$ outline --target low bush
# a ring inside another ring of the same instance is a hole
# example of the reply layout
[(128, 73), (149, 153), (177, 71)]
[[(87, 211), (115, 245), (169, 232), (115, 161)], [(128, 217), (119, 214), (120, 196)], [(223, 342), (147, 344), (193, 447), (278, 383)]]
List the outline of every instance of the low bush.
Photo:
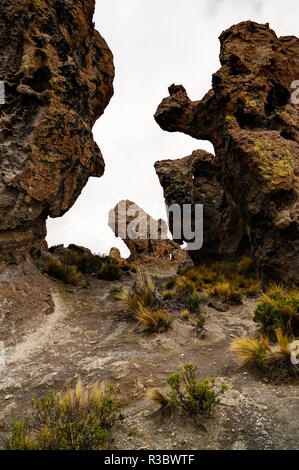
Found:
[(64, 264), (71, 265), (75, 265), (79, 271), (85, 274), (90, 274), (97, 273), (101, 267), (104, 262), (105, 257), (98, 255), (94, 255), (90, 253), (83, 253), (76, 251), (68, 250), (68, 252), (60, 256), (60, 261)]
[(190, 312), (194, 312), (197, 311), (201, 302), (200, 301), (200, 296), (197, 294), (190, 294), (185, 300), (185, 304), (188, 309)]
[(272, 287), (263, 295), (261, 300), (254, 311), (253, 320), (260, 325), (265, 333), (272, 338), (275, 337), (275, 330), (281, 328), (284, 333), (295, 336), (295, 337), (299, 336), (299, 295), (298, 290), (288, 291), (279, 286), (277, 287)]
[(101, 279), (112, 281), (119, 280), (122, 274), (122, 271), (119, 265), (110, 262), (104, 262), (98, 272), (98, 277)]
[(196, 286), (195, 282), (188, 278), (184, 276), (179, 276), (176, 281), (174, 288), (176, 293), (179, 297), (184, 297), (188, 295), (192, 295), (196, 290)]
[(172, 278), (168, 280), (163, 283), (163, 287), (167, 290), (170, 290), (174, 288), (176, 282), (176, 278)]
[(171, 389), (166, 395), (155, 389), (148, 392), (148, 396), (154, 401), (159, 404), (163, 412), (171, 413), (177, 409), (183, 410), (192, 415), (197, 415), (206, 412), (211, 413), (214, 407), (220, 403), (220, 396), (224, 394), (227, 386), (223, 383), (217, 387), (215, 379), (206, 379), (201, 383), (196, 377), (197, 368), (192, 364), (185, 364), (182, 369), (182, 373), (176, 373), (171, 375), (166, 379)]
[(185, 299), (185, 303), (186, 307), (191, 311), (189, 312), (195, 312), (199, 310), (200, 303), (201, 304), (205, 303), (208, 301), (209, 297), (207, 296), (201, 296), (198, 294), (191, 294)]
[(202, 329), (205, 323), (206, 319), (204, 315), (201, 315), (196, 321), (194, 325), (196, 329)]
[(281, 379), (298, 374), (298, 365), (292, 364), (291, 359), (292, 351), (289, 345), (292, 343), (293, 339), (287, 335), (286, 336), (280, 328), (275, 331), (276, 343), (272, 344), (267, 336), (260, 335), (258, 338), (247, 337), (237, 338), (233, 340), (230, 348), (240, 365), (257, 369), (262, 372), (280, 379)]
[(62, 264), (59, 260), (53, 259), (49, 259), (46, 261), (45, 272), (48, 274), (67, 283), (77, 285), (82, 278), (81, 272), (78, 272), (76, 266), (72, 265), (68, 265)]
[(117, 420), (118, 411), (120, 407), (115, 398), (112, 385), (101, 389), (97, 383), (91, 388), (84, 387), (79, 379), (75, 390), (69, 389), (60, 394), (51, 391), (37, 401), (33, 399), (31, 415), (25, 414), (23, 421), (15, 421), (11, 435), (3, 440), (3, 445), (6, 450), (97, 450), (102, 449), (108, 437), (109, 430)]

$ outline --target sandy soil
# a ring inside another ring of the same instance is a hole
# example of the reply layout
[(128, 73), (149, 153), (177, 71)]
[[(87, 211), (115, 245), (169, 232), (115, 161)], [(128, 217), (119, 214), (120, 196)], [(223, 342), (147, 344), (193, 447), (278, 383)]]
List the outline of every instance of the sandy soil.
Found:
[[(108, 445), (113, 449), (298, 449), (298, 384), (274, 384), (239, 368), (235, 365), (228, 348), (233, 336), (254, 333), (256, 328), (251, 318), (256, 300), (245, 300), (244, 305), (231, 307), (227, 312), (220, 312), (210, 307), (204, 307), (210, 315), (206, 322), (207, 335), (202, 339), (197, 336), (191, 322), (182, 319), (179, 311), (173, 312), (175, 317), (172, 329), (162, 334), (147, 335), (139, 330), (135, 322), (109, 294), (110, 289), (117, 284), (91, 278), (91, 286), (87, 289), (66, 286), (58, 281), (51, 281), (55, 306), (54, 313), (45, 316), (40, 324), (32, 328), (16, 343), (6, 348), (6, 366), (0, 366), (0, 432), (6, 433), (15, 417), (22, 417), (25, 410), (29, 408), (32, 396), (39, 397), (51, 388), (59, 390), (66, 384), (74, 384), (79, 376), (86, 384), (97, 381), (114, 384), (124, 404), (122, 412), (124, 418), (113, 431)], [(216, 377), (228, 384), (228, 390), (212, 418), (202, 418), (197, 425), (191, 417), (177, 415), (163, 421), (156, 407), (146, 396), (146, 391), (153, 387), (167, 389), (165, 380), (170, 374), (179, 370), (181, 364), (191, 362), (198, 365), (201, 377)], [(133, 282), (127, 274), (119, 283), (128, 286)], [(157, 268), (150, 270), (152, 274), (163, 276), (166, 272)]]

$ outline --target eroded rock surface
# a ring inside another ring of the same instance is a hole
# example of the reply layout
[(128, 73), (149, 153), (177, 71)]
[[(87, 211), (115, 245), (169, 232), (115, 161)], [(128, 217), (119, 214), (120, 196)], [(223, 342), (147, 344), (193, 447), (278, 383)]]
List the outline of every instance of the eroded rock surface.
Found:
[(46, 217), (60, 217), (73, 205), (90, 176), (101, 176), (104, 171), (104, 162), (101, 152), (92, 137), (92, 126), (108, 104), (113, 93), (114, 64), (112, 54), (104, 40), (96, 30), (92, 22), (95, 0), (18, 0), (12, 1), (2, 0), (1, 4), (0, 27), (0, 80), (5, 84), (5, 104), (0, 104), (0, 156), (1, 160), (0, 185), (0, 341), (10, 342), (25, 331), (22, 325), (28, 317), (34, 326), (52, 309), (51, 290), (46, 280), (34, 265), (29, 255), (38, 256), (39, 252), (46, 249)]
[(114, 68), (112, 55), (105, 41), (95, 29), (92, 20), (95, 0), (80, 0), (75, 2), (70, 0), (33, 0), (25, 1), (18, 0), (14, 2), (1, 1), (0, 38), (0, 80), (5, 82), (6, 103), (0, 107), (0, 134), (1, 162), (0, 185), (0, 255), (2, 259), (19, 259), (23, 252), (43, 245), (46, 231), (45, 222), (47, 216), (56, 217), (62, 215), (73, 205), (90, 176), (101, 176), (104, 171), (104, 163), (100, 150), (92, 137), (92, 127), (97, 118), (103, 113), (113, 93)]
[(156, 220), (149, 215), (141, 208), (132, 201), (121, 201), (109, 212), (109, 226), (113, 231), (116, 236), (121, 238), (129, 249), (131, 254), (128, 260), (144, 264), (157, 262), (161, 264), (173, 261), (183, 261), (187, 258), (187, 254), (186, 250), (181, 249), (180, 245), (167, 237), (167, 228), (166, 223), (162, 219)]
[[(201, 250), (190, 250), (189, 255), (195, 263), (215, 260), (226, 256), (230, 258), (239, 256), (244, 253), (248, 245), (243, 223), (242, 217), (236, 207), (228, 206), (224, 192), (216, 177), (215, 156), (203, 150), (197, 150), (187, 157), (174, 160), (165, 160), (156, 162), (155, 169), (164, 192), (164, 196), (168, 207), (174, 204), (179, 204), (181, 208), (181, 214), (183, 214), (183, 204), (203, 204), (204, 217), (203, 246)], [(172, 212), (170, 214), (169, 223), (171, 232), (174, 233)], [(188, 239), (178, 240), (181, 244)], [(183, 222), (181, 217), (180, 225), (182, 228)]]
[(215, 166), (218, 180), (224, 191), (227, 202), (230, 207), (235, 206), (244, 219), (244, 225), (250, 244), (251, 252), (260, 273), (266, 279), (295, 283), (299, 282), (298, 196), (299, 129), (298, 118), (298, 104), (291, 98), (294, 91), (292, 84), (299, 76), (299, 39), (292, 36), (278, 38), (268, 24), (263, 25), (249, 21), (233, 26), (220, 35), (221, 48), (220, 59), (222, 67), (213, 75), (212, 88), (200, 101), (191, 101), (182, 85), (173, 85), (169, 88), (170, 96), (161, 102), (154, 117), (162, 129), (172, 132), (180, 131), (199, 139), (205, 139), (211, 141), (215, 149)]

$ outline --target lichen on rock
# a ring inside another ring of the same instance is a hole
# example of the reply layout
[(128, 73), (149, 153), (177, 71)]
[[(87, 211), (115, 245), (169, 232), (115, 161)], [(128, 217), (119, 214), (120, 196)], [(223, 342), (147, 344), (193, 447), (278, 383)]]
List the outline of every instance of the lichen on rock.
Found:
[(219, 183), (229, 206), (241, 215), (245, 232), (248, 238), (251, 252), (261, 276), (265, 279), (295, 283), (299, 283), (298, 197), (299, 188), (298, 181), (299, 142), (298, 105), (291, 100), (292, 84), (299, 76), (299, 39), (293, 36), (279, 37), (266, 25), (248, 21), (233, 26), (222, 33), (220, 37), (221, 48), (220, 55), (221, 68), (213, 75), (212, 88), (201, 100), (192, 102), (183, 86), (172, 85), (169, 89), (170, 96), (163, 100), (156, 111), (155, 118), (162, 129), (172, 132), (180, 131), (199, 139), (209, 140), (215, 148), (215, 169)]
[(112, 54), (104, 40), (95, 29), (92, 20), (95, 0), (74, 1), (68, 0), (30, 0), (26, 2), (18, 0), (12, 3), (5, 1), (1, 4), (0, 67), (0, 79), (5, 85), (6, 103), (0, 107), (1, 172), (0, 177), (0, 257), (16, 257), (18, 253), (43, 245), (45, 234), (45, 221), (47, 216), (56, 217), (61, 216), (73, 205), (90, 176), (101, 176), (104, 171), (104, 159), (92, 135), (92, 127), (97, 118), (103, 113), (113, 93), (114, 64)]
[(0, 150), (1, 154), (0, 197), (0, 340), (13, 341), (22, 331), (23, 320), (30, 316), (32, 325), (42, 320), (43, 314), (52, 311), (51, 287), (31, 260), (48, 247), (45, 241), (47, 216), (58, 217), (63, 215), (75, 202), (90, 176), (101, 176), (104, 171), (104, 161), (100, 150), (93, 138), (92, 131), (93, 124), (103, 113), (113, 94), (114, 67), (112, 54), (106, 42), (95, 29), (93, 19), (95, 0), (18, 0), (12, 1), (2, 0), (1, 5), (0, 28), (0, 80), (5, 84), (5, 104), (0, 105)]

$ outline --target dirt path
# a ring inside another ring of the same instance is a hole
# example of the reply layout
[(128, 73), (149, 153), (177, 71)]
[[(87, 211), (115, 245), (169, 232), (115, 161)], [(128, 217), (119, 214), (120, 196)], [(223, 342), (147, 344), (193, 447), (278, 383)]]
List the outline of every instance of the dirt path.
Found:
[[(111, 298), (109, 291), (116, 283), (92, 279), (90, 289), (69, 288), (53, 281), (55, 312), (45, 317), (42, 323), (34, 331), (29, 331), (21, 341), (6, 350), (6, 367), (0, 366), (0, 432), (6, 432), (14, 417), (21, 417), (30, 404), (32, 396), (41, 396), (50, 388), (60, 390), (65, 383), (74, 384), (79, 376), (87, 383), (96, 381), (114, 383), (124, 404), (123, 414), (126, 418), (115, 428), (110, 444), (111, 448), (136, 449), (143, 448), (160, 449), (205, 449), (293, 449), (298, 447), (298, 387), (294, 384), (273, 385), (238, 369), (233, 362), (229, 350), (229, 344), (234, 336), (255, 332), (255, 327), (251, 319), (255, 301), (248, 300), (241, 306), (233, 307), (227, 312), (219, 312), (212, 308), (207, 308), (210, 315), (206, 322), (207, 334), (203, 339), (198, 338), (191, 323), (182, 319), (179, 312), (175, 313), (173, 328), (166, 333), (147, 336), (138, 330), (136, 323), (123, 312), (120, 304)], [(228, 391), (213, 418), (202, 420), (200, 427), (190, 418), (175, 416), (170, 420), (162, 422), (156, 408), (145, 395), (146, 391), (154, 386), (165, 388), (165, 379), (185, 362), (192, 362), (198, 365), (202, 377), (214, 376), (228, 383)], [(127, 286), (131, 281), (129, 277), (121, 281)]]
[(46, 316), (42, 324), (38, 326), (35, 330), (26, 335), (22, 342), (18, 343), (15, 347), (11, 347), (6, 350), (6, 361), (7, 367), (11, 368), (17, 364), (27, 362), (31, 356), (42, 352), (52, 339), (56, 329), (57, 324), (67, 316), (68, 310), (61, 297), (56, 291), (51, 295), (55, 306), (54, 312), (50, 315)]

